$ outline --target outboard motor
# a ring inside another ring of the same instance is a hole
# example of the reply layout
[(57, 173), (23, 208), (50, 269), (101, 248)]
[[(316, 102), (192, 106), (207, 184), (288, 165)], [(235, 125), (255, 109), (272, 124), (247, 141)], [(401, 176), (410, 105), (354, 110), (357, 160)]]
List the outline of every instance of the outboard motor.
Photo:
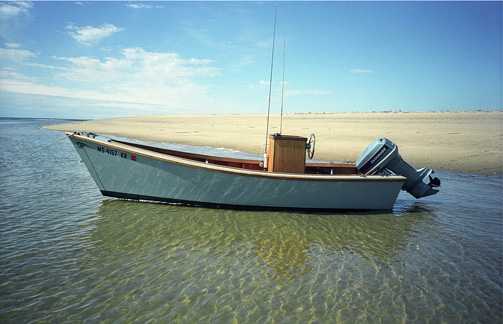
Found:
[(378, 138), (371, 144), (367, 148), (358, 159), (356, 163), (357, 168), (361, 173), (366, 175), (381, 174), (394, 174), (401, 175), (407, 178), (402, 188), (416, 198), (419, 198), (435, 194), (440, 190), (434, 188), (440, 187), (440, 180), (436, 177), (432, 177), (434, 171), (426, 168), (416, 169), (406, 163), (398, 153), (398, 148), (395, 143), (385, 138)]

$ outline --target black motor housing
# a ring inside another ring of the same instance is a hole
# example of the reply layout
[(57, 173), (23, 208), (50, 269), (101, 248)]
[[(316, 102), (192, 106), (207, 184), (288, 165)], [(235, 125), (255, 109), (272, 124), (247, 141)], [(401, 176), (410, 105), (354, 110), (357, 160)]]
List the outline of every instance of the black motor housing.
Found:
[(435, 194), (440, 190), (435, 189), (440, 186), (440, 180), (432, 175), (434, 171), (426, 168), (416, 169), (405, 162), (399, 154), (397, 145), (391, 141), (385, 138), (379, 138), (370, 144), (358, 159), (356, 163), (357, 168), (361, 173), (366, 175), (381, 174), (394, 174), (401, 175), (407, 178), (402, 189), (405, 190), (415, 197), (419, 198)]

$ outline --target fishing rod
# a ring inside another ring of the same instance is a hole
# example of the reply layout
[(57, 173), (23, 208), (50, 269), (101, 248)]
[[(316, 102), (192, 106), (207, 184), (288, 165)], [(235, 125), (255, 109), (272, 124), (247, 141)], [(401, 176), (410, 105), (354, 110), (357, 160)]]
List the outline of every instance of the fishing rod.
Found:
[(285, 70), (286, 52), (286, 38), (284, 38), (284, 48), (283, 67), (283, 75), (282, 88), (281, 107), (280, 128), (280, 132), (278, 133), (282, 134), (282, 128), (283, 110), (283, 102), (284, 94), (285, 76)]
[(273, 39), (272, 48), (271, 67), (270, 74), (269, 91), (268, 104), (267, 121), (267, 125), (265, 143), (265, 149), (264, 156), (265, 160), (264, 163), (267, 164), (267, 155), (268, 151), (267, 150), (268, 146), (269, 126), (270, 113), (271, 95), (272, 89), (273, 69), (274, 56), (275, 40), (276, 27), (277, 11), (277, 6), (276, 4), (275, 13), (274, 24)]

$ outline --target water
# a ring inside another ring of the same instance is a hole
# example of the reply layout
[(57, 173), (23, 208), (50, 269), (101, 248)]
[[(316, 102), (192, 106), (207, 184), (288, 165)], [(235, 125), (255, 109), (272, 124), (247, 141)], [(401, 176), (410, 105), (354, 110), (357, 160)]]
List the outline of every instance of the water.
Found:
[[(502, 319), (502, 177), (438, 172), (442, 180), (442, 190), (438, 195), (417, 200), (403, 192), (391, 213), (321, 213), (238, 211), (131, 202), (102, 197), (69, 141), (65, 140), (34, 155), (0, 169), (0, 322), (5, 323), (361, 323), (500, 323)], [(0, 165), (62, 138), (62, 133), (39, 129), (46, 121), (1, 121), (0, 126)]]

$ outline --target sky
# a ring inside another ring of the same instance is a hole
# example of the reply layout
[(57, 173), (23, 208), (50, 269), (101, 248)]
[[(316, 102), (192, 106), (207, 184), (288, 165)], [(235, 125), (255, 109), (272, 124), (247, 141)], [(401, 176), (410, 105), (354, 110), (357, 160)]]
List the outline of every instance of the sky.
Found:
[[(0, 1), (0, 117), (66, 118), (89, 119), (158, 114), (234, 114), (267, 113), (276, 7), (277, 11), (272, 80), (271, 113), (280, 113), (282, 98), (285, 113), (492, 110), (502, 110), (502, 2), (341, 2), (337, 1), (307, 2), (244, 2), (182, 2), (91, 1), (67, 2), (12, 2)], [(284, 91), (282, 96), (283, 71), (285, 76)]]

